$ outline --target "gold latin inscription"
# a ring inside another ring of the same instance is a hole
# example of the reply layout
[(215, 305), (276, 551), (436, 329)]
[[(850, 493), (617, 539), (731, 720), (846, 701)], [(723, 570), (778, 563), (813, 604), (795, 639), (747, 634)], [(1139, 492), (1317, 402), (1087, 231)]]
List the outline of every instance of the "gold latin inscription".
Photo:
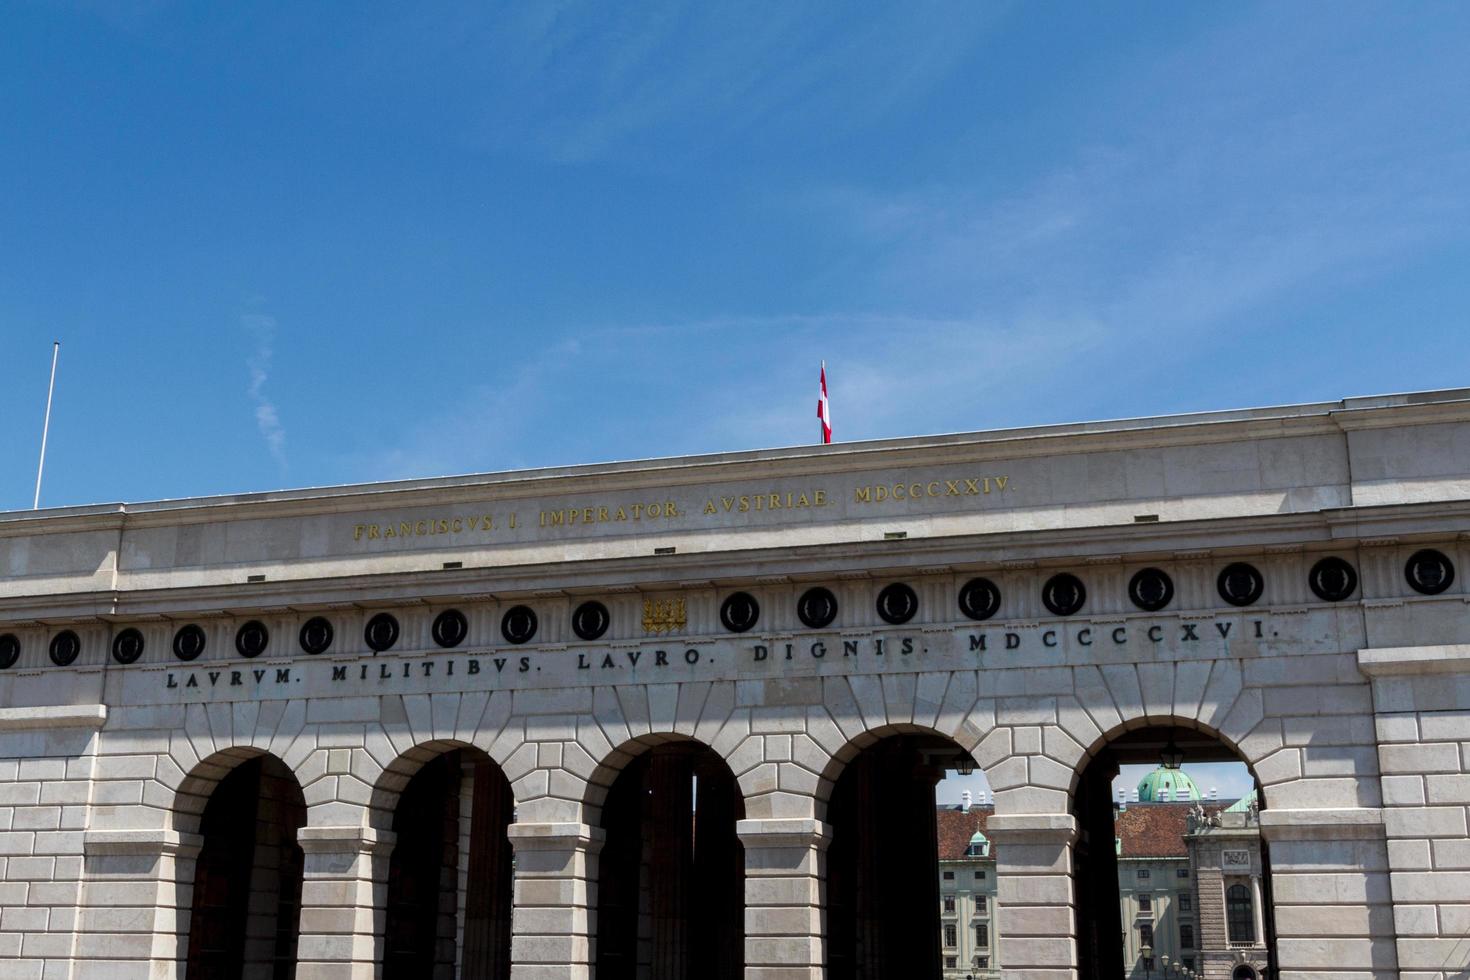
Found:
[(807, 491), (793, 491), (723, 496), (708, 499), (703, 510), (704, 515), (713, 515), (723, 513), (743, 513), (787, 509), (799, 509), (828, 506), (828, 499), (824, 488)]
[(378, 523), (359, 523), (353, 525), (353, 541), (380, 540), (421, 537), (479, 531), (484, 532), (506, 529), (513, 530), (517, 527), (517, 515), (513, 512), (507, 515), (477, 514), (449, 517)]
[(890, 500), (918, 500), (928, 498), (979, 496), (1006, 491), (1009, 481), (1009, 476), (983, 476), (981, 477), (934, 480), (923, 482), (884, 484), (857, 487), (854, 492), (854, 503), (879, 503)]
[(541, 511), (539, 515), (539, 527), (559, 527), (611, 522), (640, 522), (644, 520), (667, 520), (683, 516), (673, 500), (618, 505), (603, 505), (561, 510)]
[[(704, 503), (686, 511), (671, 499), (599, 503), (595, 505), (537, 511), (537, 527), (548, 529), (623, 523), (668, 522), (698, 515), (707, 518), (723, 515), (806, 510), (831, 506), (834, 498), (826, 487), (795, 490), (770, 490), (707, 497)], [(353, 541), (394, 541), (448, 535), (483, 534), (517, 530), (517, 512), (473, 513), (404, 520), (352, 524)], [(1014, 489), (1008, 474), (875, 484), (853, 487), (852, 503), (863, 505), (899, 501), (925, 501), (933, 499), (981, 497)]]

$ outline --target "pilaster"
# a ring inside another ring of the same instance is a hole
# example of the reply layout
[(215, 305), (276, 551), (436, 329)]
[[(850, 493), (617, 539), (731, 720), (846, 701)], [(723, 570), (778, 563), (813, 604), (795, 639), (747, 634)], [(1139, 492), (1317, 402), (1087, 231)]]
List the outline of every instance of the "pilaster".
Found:
[(737, 822), (737, 832), (745, 851), (745, 975), (748, 980), (820, 980), (824, 973), (823, 914), (824, 903), (823, 855), (830, 840), (830, 829), (820, 820), (802, 818), (748, 819)]
[(388, 868), (395, 837), (391, 831), (359, 826), (309, 826), (301, 828), (298, 837), (304, 858), (300, 938), (298, 949), (298, 974), (320, 980), (368, 980), (376, 975), (381, 961), (381, 945), (385, 927)]
[(1005, 947), (1001, 973), (1004, 980), (1075, 980), (1077, 973), (1075, 894), (1072, 872), (1071, 847), (1079, 835), (1076, 820), (1069, 814), (997, 814), (989, 819), (986, 834), (994, 841), (997, 864), (997, 928)]
[(598, 856), (606, 836), (600, 828), (578, 823), (512, 823), (506, 830), (516, 853), (512, 939), (512, 971), (517, 980), (590, 980), (595, 950), (593, 924)]
[(161, 829), (90, 831), (84, 836), (84, 880), (80, 902), (78, 932), (85, 947), (99, 954), (87, 966), (108, 971), (105, 975), (123, 980), (183, 976), (186, 959), (195, 864), (203, 840), (199, 835)]

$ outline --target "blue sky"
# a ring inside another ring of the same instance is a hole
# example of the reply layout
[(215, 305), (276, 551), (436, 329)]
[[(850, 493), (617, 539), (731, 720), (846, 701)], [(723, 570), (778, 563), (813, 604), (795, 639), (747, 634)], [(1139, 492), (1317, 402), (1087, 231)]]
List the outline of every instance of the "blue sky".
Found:
[(0, 43), (0, 510), (29, 507), (52, 337), (64, 341), (43, 502), (50, 505), (159, 498), (812, 442), (817, 362), (827, 359), (838, 441), (1463, 386), (1470, 284), (1470, 7), (1453, 4), (360, 4), (356, 5), (135, 3), (12, 4)]

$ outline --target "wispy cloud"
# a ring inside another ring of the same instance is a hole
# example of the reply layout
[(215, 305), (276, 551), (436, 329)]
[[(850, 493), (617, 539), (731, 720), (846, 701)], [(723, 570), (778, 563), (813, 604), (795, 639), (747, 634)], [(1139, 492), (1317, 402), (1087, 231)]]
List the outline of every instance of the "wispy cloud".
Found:
[(261, 314), (243, 314), (240, 319), (242, 326), (251, 336), (255, 347), (246, 362), (249, 378), (248, 393), (254, 408), (254, 415), (258, 429), (272, 456), (283, 471), (288, 467), (285, 453), (286, 435), (276, 405), (266, 392), (274, 349), (274, 341), (277, 323), (274, 317)]

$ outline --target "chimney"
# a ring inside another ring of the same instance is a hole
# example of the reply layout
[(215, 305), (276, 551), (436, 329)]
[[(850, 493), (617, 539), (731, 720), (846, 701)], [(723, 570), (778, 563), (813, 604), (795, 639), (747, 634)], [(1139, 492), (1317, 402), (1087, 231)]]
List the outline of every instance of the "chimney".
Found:
[(1170, 789), (1166, 788), (1160, 788), (1158, 795), (1158, 802), (1162, 802), (1166, 803), (1171, 801), (1172, 794)]
[(1137, 803), (1139, 800), (1139, 795), (1136, 786), (1131, 793), (1131, 801)]
[(1118, 806), (1120, 810), (1126, 809), (1127, 805), (1127, 790), (1124, 788), (1119, 788), (1117, 792), (1118, 802)]
[(960, 809), (962, 813), (969, 813), (972, 803), (972, 795), (970, 790), (964, 790), (961, 795), (961, 804)]
[(1211, 787), (1209, 790), (1209, 800), (1212, 802), (1216, 802), (1218, 798), (1218, 789), (1215, 787)]

